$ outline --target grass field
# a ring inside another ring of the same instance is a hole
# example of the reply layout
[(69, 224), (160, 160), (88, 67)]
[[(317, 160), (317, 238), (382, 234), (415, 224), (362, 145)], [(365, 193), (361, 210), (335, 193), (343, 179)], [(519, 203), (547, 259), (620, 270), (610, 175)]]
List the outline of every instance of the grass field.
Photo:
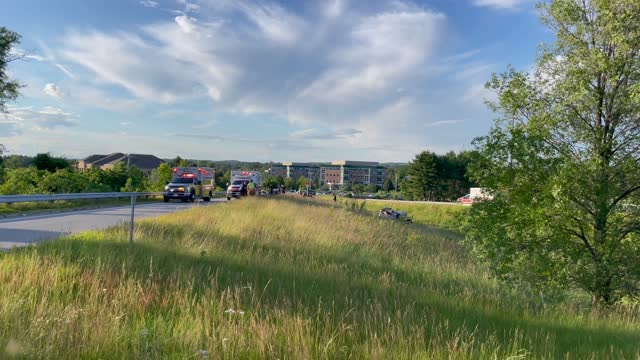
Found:
[(450, 232), (355, 214), (326, 202), (285, 197), (268, 199), (245, 199), (224, 205), (199, 208), (138, 223), (134, 246), (127, 244), (127, 226), (100, 232), (91, 232), (35, 247), (18, 249), (0, 254), (0, 358), (95, 359), (214, 359), (270, 358), (289, 359), (431, 359), (496, 358), (637, 359), (640, 355), (640, 322), (637, 311), (620, 309), (606, 313), (592, 313), (578, 302), (543, 307), (538, 299), (495, 284), (482, 267), (469, 260)]
[[(363, 209), (371, 213), (371, 215), (376, 215), (382, 208), (389, 207), (397, 211), (404, 211), (418, 224), (428, 225), (450, 230), (458, 230), (460, 223), (460, 218), (469, 210), (467, 206), (456, 204), (439, 204), (405, 201), (382, 200), (350, 199), (339, 196), (338, 203), (342, 205), (355, 203), (357, 207), (364, 203)], [(333, 196), (318, 196), (317, 198), (325, 201), (332, 202)]]

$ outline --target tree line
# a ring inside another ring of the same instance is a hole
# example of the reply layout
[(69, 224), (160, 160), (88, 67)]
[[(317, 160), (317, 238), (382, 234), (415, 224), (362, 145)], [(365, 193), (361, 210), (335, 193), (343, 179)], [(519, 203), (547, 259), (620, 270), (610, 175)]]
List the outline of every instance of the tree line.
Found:
[(423, 151), (415, 156), (406, 169), (398, 169), (399, 174), (404, 175), (400, 177), (399, 185), (404, 198), (408, 200), (435, 201), (455, 201), (456, 199), (469, 193), (469, 189), (476, 184), (467, 177), (467, 168), (473, 157), (473, 152), (467, 151), (456, 153), (453, 151), (443, 155), (439, 155), (433, 152), (427, 151)]

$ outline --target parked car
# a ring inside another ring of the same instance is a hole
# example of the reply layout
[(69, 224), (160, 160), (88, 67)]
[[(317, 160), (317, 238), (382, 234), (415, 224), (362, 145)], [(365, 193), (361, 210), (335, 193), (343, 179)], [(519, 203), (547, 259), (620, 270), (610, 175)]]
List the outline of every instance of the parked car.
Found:
[(464, 196), (459, 198), (458, 198), (456, 202), (465, 205), (470, 205), (472, 204), (474, 200), (471, 196), (471, 194), (468, 194)]

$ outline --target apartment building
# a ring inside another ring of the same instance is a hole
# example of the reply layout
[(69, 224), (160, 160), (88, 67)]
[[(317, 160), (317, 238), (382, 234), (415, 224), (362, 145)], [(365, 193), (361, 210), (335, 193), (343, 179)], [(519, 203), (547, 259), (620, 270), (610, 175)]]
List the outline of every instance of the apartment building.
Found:
[(320, 167), (320, 179), (322, 184), (330, 184), (334, 187), (341, 187), (347, 184), (353, 185), (358, 184), (368, 185), (373, 184), (382, 187), (386, 177), (386, 169), (377, 162), (350, 161), (348, 160), (333, 160), (330, 165)]
[(133, 154), (113, 153), (108, 155), (92, 155), (84, 159), (79, 160), (76, 165), (78, 170), (83, 171), (93, 168), (96, 168), (104, 170), (111, 169), (119, 162), (123, 162), (131, 166), (134, 166), (146, 173), (150, 173), (154, 169), (164, 162), (164, 161), (153, 155), (141, 154)]

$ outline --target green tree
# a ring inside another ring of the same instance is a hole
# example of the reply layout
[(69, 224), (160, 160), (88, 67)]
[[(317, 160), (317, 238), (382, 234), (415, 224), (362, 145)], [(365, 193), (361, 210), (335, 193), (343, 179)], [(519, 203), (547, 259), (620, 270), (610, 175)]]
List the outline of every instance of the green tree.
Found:
[(376, 193), (378, 190), (378, 186), (375, 184), (370, 184), (365, 187), (365, 191), (371, 193)]
[(383, 184), (382, 189), (382, 190), (386, 192), (390, 192), (390, 191), (394, 190), (394, 185), (392, 181), (388, 178), (387, 178)]
[(107, 186), (111, 191), (120, 191), (121, 188), (124, 187), (128, 179), (128, 173), (126, 163), (120, 162), (116, 164), (112, 169), (104, 170), (102, 174), (102, 178), (103, 184)]
[(309, 179), (303, 176), (302, 176), (297, 179), (296, 184), (298, 189), (303, 188), (301, 189), (306, 189), (306, 185), (308, 181), (309, 183)]
[(167, 163), (161, 163), (157, 169), (153, 169), (149, 177), (149, 182), (150, 186), (149, 189), (153, 191), (162, 191), (166, 183), (170, 182), (172, 178), (172, 167)]
[(556, 32), (556, 43), (541, 50), (535, 74), (529, 75), (510, 70), (495, 77), (486, 85), (497, 93), (498, 101), (490, 106), (501, 116), (489, 134), (474, 141), (478, 150), (469, 172), (477, 182), (495, 192), (494, 200), (479, 202), (472, 207), (466, 226), (467, 242), (476, 254), (487, 261), (498, 277), (516, 283), (525, 282), (541, 291), (563, 288), (582, 289), (590, 294), (594, 305), (612, 304), (626, 297), (632, 298), (640, 296), (640, 175), (639, 153), (640, 142), (640, 2), (633, 0), (602, 0), (582, 1), (556, 0), (540, 7), (543, 23)]
[(9, 30), (5, 27), (0, 27), (0, 112), (6, 112), (6, 103), (10, 101), (15, 101), (19, 95), (19, 89), (21, 86), (18, 82), (9, 78), (7, 67), (9, 63), (25, 55), (22, 54), (16, 54), (11, 52), (11, 49), (20, 43), (20, 36), (16, 33)]
[(54, 172), (59, 169), (65, 169), (71, 167), (68, 161), (62, 157), (52, 157), (50, 153), (41, 153), (36, 155), (36, 156), (33, 160), (33, 165), (39, 170), (45, 170), (49, 172)]
[(47, 172), (40, 180), (37, 185), (38, 192), (47, 193), (75, 193), (86, 192), (90, 190), (92, 186), (88, 178), (79, 173), (73, 171), (69, 169), (60, 169), (54, 172)]
[(38, 193), (38, 185), (45, 172), (32, 167), (28, 168), (12, 169), (8, 169), (6, 174), (4, 183), (0, 187), (0, 194), (6, 195), (19, 194), (33, 194)]
[(27, 167), (31, 165), (33, 161), (33, 158), (28, 156), (20, 155), (11, 155), (4, 157), (3, 164), (8, 168), (14, 169), (18, 168)]
[(292, 178), (288, 177), (284, 179), (284, 183), (285, 187), (287, 190), (294, 189), (296, 184), (295, 183)]
[(433, 200), (438, 191), (440, 184), (439, 178), (440, 170), (437, 156), (434, 152), (423, 151), (415, 157), (413, 161), (409, 163), (408, 172), (408, 178), (404, 183), (404, 190), (408, 197), (413, 200)]
[(352, 185), (352, 191), (356, 193), (362, 193), (365, 191), (365, 187), (363, 184), (357, 183)]

